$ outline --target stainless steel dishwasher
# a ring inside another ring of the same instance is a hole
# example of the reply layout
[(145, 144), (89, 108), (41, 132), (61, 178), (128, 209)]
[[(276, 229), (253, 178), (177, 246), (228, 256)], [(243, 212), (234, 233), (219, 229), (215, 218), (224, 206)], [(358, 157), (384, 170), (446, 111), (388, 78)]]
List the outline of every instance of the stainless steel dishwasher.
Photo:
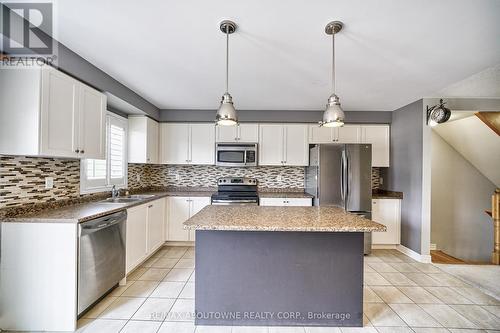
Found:
[(108, 215), (79, 224), (78, 255), (78, 316), (125, 277), (125, 234), (126, 230), (125, 226), (127, 215), (126, 210)]

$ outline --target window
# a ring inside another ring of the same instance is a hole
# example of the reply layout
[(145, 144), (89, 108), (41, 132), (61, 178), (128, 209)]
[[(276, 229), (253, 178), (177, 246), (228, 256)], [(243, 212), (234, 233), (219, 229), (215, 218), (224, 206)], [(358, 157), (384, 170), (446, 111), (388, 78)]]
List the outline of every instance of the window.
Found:
[(92, 193), (110, 190), (114, 184), (118, 188), (125, 188), (127, 185), (127, 161), (126, 157), (127, 147), (127, 119), (108, 112), (106, 116), (106, 160), (86, 159), (81, 161), (81, 172), (80, 193)]

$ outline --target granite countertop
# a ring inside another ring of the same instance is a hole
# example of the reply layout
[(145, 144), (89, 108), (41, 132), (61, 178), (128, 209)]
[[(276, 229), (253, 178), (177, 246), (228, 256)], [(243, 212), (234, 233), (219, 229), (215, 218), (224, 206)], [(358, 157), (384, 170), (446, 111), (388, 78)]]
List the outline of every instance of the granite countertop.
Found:
[(194, 190), (172, 189), (161, 191), (134, 191), (134, 194), (149, 195), (154, 195), (151, 197), (142, 199), (138, 201), (123, 203), (114, 203), (98, 201), (85, 202), (62, 206), (63, 207), (54, 207), (54, 204), (51, 204), (50, 208), (46, 209), (30, 211), (30, 207), (25, 208), (24, 213), (9, 217), (0, 218), (0, 222), (28, 223), (79, 223), (110, 214), (129, 208), (147, 203), (164, 197), (171, 196), (208, 197), (215, 191), (211, 190), (202, 190), (198, 191)]
[(207, 206), (184, 223), (184, 228), (194, 230), (259, 231), (289, 231), (312, 232), (357, 232), (386, 231), (386, 226), (353, 214), (349, 213), (342, 209), (337, 207), (281, 207), (259, 206)]
[(391, 191), (379, 189), (375, 189), (377, 190), (372, 190), (372, 198), (375, 199), (403, 199), (403, 192)]

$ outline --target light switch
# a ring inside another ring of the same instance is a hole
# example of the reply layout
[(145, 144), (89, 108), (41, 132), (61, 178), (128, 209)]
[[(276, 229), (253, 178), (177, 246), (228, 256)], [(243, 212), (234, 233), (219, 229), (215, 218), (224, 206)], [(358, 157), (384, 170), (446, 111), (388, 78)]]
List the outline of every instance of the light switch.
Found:
[(140, 174), (137, 174), (136, 177), (136, 181), (139, 182), (140, 182), (140, 177), (141, 179)]
[(282, 175), (277, 175), (277, 179), (276, 177), (277, 181), (281, 182), (282, 180)]
[(53, 177), (45, 177), (45, 189), (52, 189), (54, 186), (54, 182)]

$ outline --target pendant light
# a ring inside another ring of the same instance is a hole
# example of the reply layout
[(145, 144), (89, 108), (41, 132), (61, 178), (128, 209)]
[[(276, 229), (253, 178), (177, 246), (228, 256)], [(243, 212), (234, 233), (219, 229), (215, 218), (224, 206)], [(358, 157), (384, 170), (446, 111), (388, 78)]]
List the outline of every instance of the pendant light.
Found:
[(229, 35), (236, 31), (237, 26), (233, 21), (225, 20), (220, 23), (220, 29), (226, 36), (226, 71), (225, 92), (222, 97), (221, 103), (216, 115), (216, 124), (223, 126), (232, 126), (237, 125), (238, 121), (237, 114), (232, 101), (232, 98), (228, 91), (228, 80), (229, 64), (228, 66), (229, 58)]
[(333, 21), (328, 24), (325, 28), (325, 33), (332, 36), (332, 93), (329, 98), (326, 107), (326, 109), (323, 114), (323, 119), (320, 123), (320, 126), (329, 127), (339, 127), (344, 125), (344, 120), (345, 116), (344, 112), (341, 107), (339, 99), (335, 92), (335, 34), (341, 31), (343, 26), (343, 23), (339, 21)]

